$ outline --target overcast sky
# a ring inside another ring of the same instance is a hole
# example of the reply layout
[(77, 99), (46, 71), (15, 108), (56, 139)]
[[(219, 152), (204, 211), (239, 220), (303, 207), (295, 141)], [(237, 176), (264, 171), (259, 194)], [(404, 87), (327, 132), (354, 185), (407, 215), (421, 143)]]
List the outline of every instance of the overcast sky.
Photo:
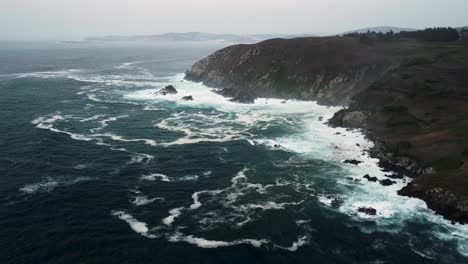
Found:
[(163, 0), (0, 0), (0, 39), (79, 39), (89, 36), (115, 35), (151, 34), (169, 32), (205, 31), (203, 32), (244, 34), (261, 33), (339, 33), (347, 30), (375, 26), (392, 26), (422, 28), (432, 26), (468, 26), (468, 0)]

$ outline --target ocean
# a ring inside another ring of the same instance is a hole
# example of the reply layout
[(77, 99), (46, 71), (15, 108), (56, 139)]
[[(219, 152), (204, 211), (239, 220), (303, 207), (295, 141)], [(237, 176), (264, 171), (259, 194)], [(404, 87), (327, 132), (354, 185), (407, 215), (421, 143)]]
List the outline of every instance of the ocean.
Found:
[[(373, 145), (358, 131), (327, 127), (326, 120), (341, 108), (322, 106), (312, 102), (271, 99), (257, 99), (255, 104), (248, 105), (231, 102), (201, 84), (184, 80), (184, 73), (193, 63), (227, 44), (221, 43), (89, 43), (3, 42), (0, 48), (0, 263), (452, 263), (468, 263), (468, 226), (452, 224), (429, 210), (423, 201), (396, 195), (411, 179), (405, 177), (389, 187), (362, 178), (366, 173), (383, 181), (388, 176), (366, 152)], [(173, 95), (160, 95), (155, 92), (171, 84), (179, 91)], [(377, 209), (374, 216), (358, 210), (367, 207)], [(347, 158), (363, 161), (357, 165), (343, 163)], [(194, 101), (182, 101), (182, 96), (193, 96)]]

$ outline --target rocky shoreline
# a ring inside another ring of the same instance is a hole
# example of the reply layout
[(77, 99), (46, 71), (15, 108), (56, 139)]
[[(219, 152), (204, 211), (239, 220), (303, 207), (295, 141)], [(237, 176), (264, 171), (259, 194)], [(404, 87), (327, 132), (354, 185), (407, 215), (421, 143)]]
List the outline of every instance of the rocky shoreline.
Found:
[(303, 38), (288, 40), (271, 40), (251, 45), (237, 45), (220, 50), (193, 65), (186, 73), (186, 79), (203, 83), (208, 86), (223, 88), (217, 92), (224, 96), (244, 99), (239, 101), (251, 102), (254, 97), (269, 97), (287, 99), (313, 100), (326, 105), (343, 105), (348, 107), (339, 111), (329, 121), (328, 125), (359, 129), (376, 145), (369, 152), (371, 156), (380, 160), (379, 165), (386, 170), (414, 177), (413, 181), (397, 193), (401, 195), (419, 198), (425, 201), (430, 209), (454, 222), (468, 223), (468, 138), (464, 135), (468, 134), (468, 48), (463, 46), (429, 45), (407, 41), (399, 41), (390, 43), (364, 44), (353, 38), (333, 37), (329, 38)]

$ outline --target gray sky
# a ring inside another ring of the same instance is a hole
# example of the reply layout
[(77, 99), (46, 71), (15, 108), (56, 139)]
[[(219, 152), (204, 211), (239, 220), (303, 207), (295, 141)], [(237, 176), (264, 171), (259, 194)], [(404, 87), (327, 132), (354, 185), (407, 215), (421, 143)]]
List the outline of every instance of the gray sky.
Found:
[(0, 39), (80, 39), (88, 36), (150, 34), (169, 32), (204, 31), (204, 32), (245, 34), (260, 33), (312, 33), (316, 32), (337, 33), (352, 29), (374, 26), (394, 26), (422, 28), (432, 26), (468, 26), (468, 0), (169, 0), (165, 1), (161, 0), (0, 0)]

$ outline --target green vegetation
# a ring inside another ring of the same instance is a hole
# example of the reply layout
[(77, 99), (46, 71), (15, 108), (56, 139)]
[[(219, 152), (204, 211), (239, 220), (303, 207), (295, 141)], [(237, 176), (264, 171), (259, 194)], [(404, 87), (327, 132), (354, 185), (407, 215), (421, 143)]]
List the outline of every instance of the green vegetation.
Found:
[(359, 38), (362, 43), (371, 44), (377, 41), (383, 41), (388, 42), (399, 39), (415, 39), (419, 41), (434, 42), (454, 42), (459, 41), (461, 37), (464, 41), (468, 41), (467, 31), (459, 33), (456, 29), (448, 27), (438, 27), (436, 28), (428, 28), (423, 30), (413, 31), (403, 31), (399, 33), (394, 33), (392, 30), (386, 33), (369, 31), (365, 33), (351, 33), (343, 35), (349, 37)]
[(458, 32), (456, 29), (448, 27), (447, 28), (443, 27), (438, 27), (436, 28), (428, 28), (423, 30), (415, 31), (404, 31), (399, 33), (398, 36), (404, 38), (414, 38), (418, 40), (432, 42), (451, 42), (458, 41), (460, 37)]

